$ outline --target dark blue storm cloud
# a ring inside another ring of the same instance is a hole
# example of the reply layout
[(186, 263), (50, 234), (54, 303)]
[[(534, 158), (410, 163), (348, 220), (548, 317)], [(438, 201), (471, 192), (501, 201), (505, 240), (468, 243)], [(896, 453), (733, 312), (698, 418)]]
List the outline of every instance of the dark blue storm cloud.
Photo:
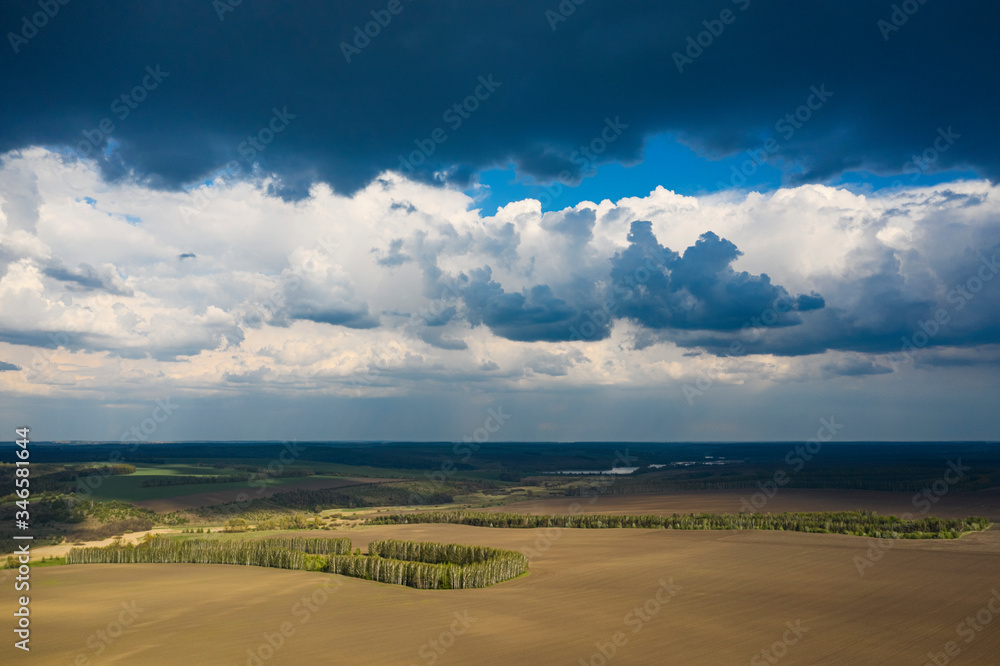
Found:
[[(311, 182), (321, 179), (342, 193), (354, 191), (388, 168), (428, 180), (468, 183), (482, 167), (510, 164), (537, 180), (576, 179), (603, 162), (640, 160), (645, 137), (671, 131), (709, 157), (764, 150), (777, 157), (792, 181), (817, 181), (860, 167), (887, 174), (967, 167), (995, 180), (1000, 173), (1000, 135), (994, 129), (1000, 59), (994, 34), (1000, 19), (997, 3), (844, 0), (836, 3), (742, 0), (685, 0), (670, 3), (532, 2), (528, 0), (313, 2), (172, 0), (140, 3), (10, 0), (0, 5), (0, 116), (0, 153), (30, 145), (63, 146), (98, 160), (108, 178), (140, 177), (156, 187), (177, 188), (226, 169), (229, 176), (278, 175), (270, 191), (287, 197), (302, 196)], [(610, 141), (604, 134), (611, 126), (626, 127)]]
[(773, 285), (766, 273), (758, 276), (734, 270), (730, 265), (742, 254), (733, 243), (708, 231), (681, 255), (659, 244), (648, 221), (632, 222), (628, 239), (630, 246), (614, 256), (611, 279), (620, 295), (619, 315), (636, 321), (651, 329), (733, 330), (742, 328), (766, 312), (774, 318), (770, 325), (780, 327), (797, 325), (802, 321), (794, 311), (822, 308), (825, 301), (818, 295), (792, 297), (783, 287)]
[(798, 312), (824, 308), (825, 300), (818, 294), (791, 296), (785, 288), (772, 284), (768, 276), (735, 271), (730, 265), (742, 254), (734, 244), (708, 231), (681, 255), (658, 243), (649, 221), (634, 221), (627, 239), (630, 246), (612, 256), (610, 273), (587, 286), (576, 285), (560, 298), (548, 284), (535, 285), (521, 292), (509, 292), (493, 279), (489, 266), (469, 273), (459, 290), (468, 320), (473, 325), (485, 325), (498, 335), (516, 341), (579, 341), (607, 339), (616, 320), (629, 319), (651, 330), (733, 331), (752, 326), (764, 316), (769, 326), (786, 327), (803, 323)]
[[(548, 285), (536, 285), (523, 292), (506, 292), (500, 284), (492, 280), (492, 271), (487, 267), (470, 273), (460, 293), (465, 304), (468, 321), (474, 325), (486, 325), (497, 335), (515, 341), (543, 341), (552, 342), (578, 340), (590, 337), (580, 333), (581, 329), (591, 326), (588, 314), (598, 309), (596, 299), (588, 303), (572, 304), (554, 295), (552, 288)], [(611, 321), (606, 318), (601, 324), (596, 337), (601, 340), (610, 334)]]

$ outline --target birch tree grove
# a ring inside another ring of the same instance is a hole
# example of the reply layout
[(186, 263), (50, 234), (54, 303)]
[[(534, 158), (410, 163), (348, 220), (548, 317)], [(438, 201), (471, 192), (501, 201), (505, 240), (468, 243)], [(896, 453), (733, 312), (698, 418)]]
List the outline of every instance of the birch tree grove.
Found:
[(385, 515), (369, 519), (368, 524), (446, 523), (495, 528), (572, 528), (589, 529), (622, 528), (701, 530), (767, 530), (846, 534), (882, 538), (957, 538), (967, 532), (987, 530), (991, 525), (990, 520), (981, 517), (951, 518), (926, 517), (911, 519), (879, 515), (871, 511), (765, 514), (761, 513), (660, 515), (605, 515), (595, 514), (541, 515), (452, 511)]
[(177, 540), (155, 536), (142, 544), (115, 544), (105, 547), (70, 549), (66, 564), (181, 563), (244, 565), (326, 572), (422, 589), (459, 589), (484, 587), (516, 577), (528, 571), (528, 560), (522, 553), (479, 546), (390, 540), (371, 542), (367, 555), (351, 554), (351, 539), (301, 538), (297, 537), (243, 540)]

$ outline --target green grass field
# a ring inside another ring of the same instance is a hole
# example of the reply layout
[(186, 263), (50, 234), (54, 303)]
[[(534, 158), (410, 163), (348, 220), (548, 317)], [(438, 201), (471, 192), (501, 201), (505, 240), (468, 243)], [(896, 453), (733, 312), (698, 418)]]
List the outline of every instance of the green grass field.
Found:
[(225, 475), (237, 473), (237, 470), (230, 468), (218, 469), (209, 467), (185, 464), (165, 464), (161, 465), (143, 464), (135, 464), (136, 472), (130, 476), (208, 476)]

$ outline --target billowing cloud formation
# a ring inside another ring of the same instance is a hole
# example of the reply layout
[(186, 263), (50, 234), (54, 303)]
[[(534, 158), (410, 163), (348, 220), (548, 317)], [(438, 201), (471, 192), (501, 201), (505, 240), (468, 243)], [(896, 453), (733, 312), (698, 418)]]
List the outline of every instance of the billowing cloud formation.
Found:
[(738, 330), (765, 311), (774, 311), (775, 317), (770, 325), (779, 327), (799, 324), (801, 320), (792, 311), (821, 308), (825, 302), (818, 296), (803, 296), (793, 299), (783, 287), (772, 285), (767, 274), (756, 276), (732, 270), (731, 264), (742, 254), (735, 245), (710, 231), (705, 233), (682, 256), (659, 244), (652, 231), (652, 222), (634, 221), (628, 237), (631, 246), (614, 257), (611, 278), (614, 283), (626, 285), (620, 313), (654, 329)]
[[(337, 192), (352, 193), (390, 167), (423, 180), (466, 182), (482, 167), (514, 163), (522, 174), (545, 180), (563, 173), (576, 179), (604, 161), (636, 161), (647, 136), (671, 131), (708, 156), (751, 150), (772, 152), (794, 182), (816, 182), (846, 170), (866, 168), (890, 174), (968, 166), (993, 179), (1000, 175), (1000, 137), (995, 130), (996, 90), (987, 84), (1000, 75), (994, 28), (1000, 21), (1000, 6), (987, 2), (876, 3), (852, 0), (832, 4), (783, 0), (771, 2), (570, 3), (491, 0), (484, 2), (403, 2), (392, 15), (384, 2), (233, 3), (180, 0), (153, 8), (136, 3), (116, 7), (113, 18), (85, 3), (60, 4), (58, 13), (38, 28), (30, 23), (39, 10), (36, 0), (13, 0), (0, 4), (0, 22), (7, 36), (0, 56), (5, 77), (0, 153), (33, 145), (64, 146), (96, 159), (106, 177), (147, 176), (152, 186), (172, 188), (199, 181), (229, 165), (229, 175), (243, 178), (260, 165), (272, 192), (301, 198), (314, 180), (328, 182)], [(24, 205), (9, 197), (8, 210)]]
[[(521, 293), (506, 293), (500, 284), (492, 280), (490, 268), (473, 270), (461, 292), (470, 324), (486, 324), (495, 334), (514, 341), (573, 341), (600, 340), (609, 337), (615, 320), (626, 318), (652, 329), (683, 329), (707, 331), (732, 331), (751, 324), (752, 318), (768, 311), (775, 314), (771, 326), (795, 326), (802, 321), (793, 311), (823, 308), (824, 300), (818, 295), (791, 297), (783, 287), (772, 285), (767, 274), (756, 276), (732, 270), (731, 264), (742, 254), (734, 244), (708, 231), (681, 255), (657, 243), (650, 221), (633, 221), (627, 238), (630, 245), (610, 258), (611, 268), (609, 275), (599, 275), (582, 291), (579, 280), (570, 291), (578, 298), (572, 303), (555, 296), (549, 284), (535, 285)], [(583, 243), (587, 242), (595, 217), (593, 209), (569, 210), (558, 216), (558, 222), (543, 222), (542, 227), (558, 234), (581, 219), (590, 220)]]
[(25, 370), (29, 391), (120, 390), (169, 384), (209, 392), (238, 384), (270, 390), (310, 390), (389, 395), (425, 381), (513, 388), (561, 382), (576, 386), (678, 382), (728, 358), (733, 382), (749, 375), (777, 381), (883, 377), (910, 366), (956, 369), (995, 358), (1000, 338), (1000, 192), (984, 180), (892, 191), (877, 199), (815, 184), (775, 192), (687, 197), (659, 188), (648, 195), (542, 213), (536, 200), (513, 202), (490, 217), (471, 209), (468, 195), (387, 174), (350, 198), (316, 185), (307, 199), (292, 204), (267, 195), (268, 182), (255, 185), (220, 178), (189, 193), (162, 192), (136, 183), (107, 183), (94, 165), (38, 149), (7, 155), (0, 166), (0, 183), (32, 181), (35, 190), (0, 191), (0, 249), (8, 264), (0, 277), (0, 355)]

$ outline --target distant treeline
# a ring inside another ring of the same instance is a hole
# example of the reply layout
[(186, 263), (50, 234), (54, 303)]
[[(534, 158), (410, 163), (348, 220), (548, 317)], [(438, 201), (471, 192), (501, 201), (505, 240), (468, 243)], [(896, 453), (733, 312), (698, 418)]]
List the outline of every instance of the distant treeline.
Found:
[[(79, 479), (97, 476), (125, 475), (132, 474), (136, 471), (135, 466), (130, 464), (105, 464), (97, 465), (91, 464), (83, 465), (39, 464), (32, 468), (32, 481), (31, 486), (33, 495), (37, 497), (38, 493), (46, 492), (61, 493), (70, 493), (77, 489)], [(0, 488), (14, 490), (14, 484), (16, 465), (12, 464), (0, 463)], [(14, 498), (10, 496), (3, 499)]]
[[(179, 525), (189, 521), (186, 517), (177, 512), (161, 514), (117, 500), (98, 502), (87, 500), (74, 501), (72, 496), (57, 496), (46, 493), (32, 497), (30, 508), (32, 529), (36, 542), (59, 542), (63, 540), (78, 541), (99, 540), (129, 531), (141, 531), (151, 529), (154, 524)], [(17, 512), (21, 510), (14, 502), (0, 504), (0, 541), (12, 538), (15, 532), (14, 521)]]
[[(773, 470), (765, 474), (727, 480), (715, 478), (706, 480), (649, 478), (646, 473), (616, 479), (607, 483), (585, 483), (568, 488), (566, 494), (570, 496), (599, 494), (604, 495), (621, 495), (678, 491), (747, 490), (759, 490), (761, 483), (773, 481)], [(861, 490), (903, 492), (918, 492), (930, 487), (939, 478), (893, 478), (882, 475), (865, 478), (856, 476), (821, 478), (788, 478), (782, 486), (788, 488)], [(969, 491), (986, 489), (995, 486), (992, 476), (986, 474), (979, 474), (960, 479), (952, 488), (957, 491)]]
[(316, 475), (313, 470), (292, 470), (277, 472), (269, 472), (265, 471), (255, 472), (245, 472), (236, 474), (220, 475), (186, 475), (152, 476), (142, 481), (141, 487), (152, 487), (199, 484), (242, 482), (259, 479), (287, 478), (304, 477)]
[(445, 504), (454, 501), (449, 487), (418, 481), (394, 481), (379, 483), (372, 483), (321, 489), (297, 489), (276, 493), (269, 497), (240, 502), (231, 502), (199, 509), (198, 513), (203, 516), (213, 518), (220, 516), (241, 516), (251, 519), (262, 519), (278, 514), (294, 511), (318, 511), (333, 508), (346, 508), (422, 504)]
[(177, 525), (187, 523), (188, 519), (177, 512), (159, 514), (149, 509), (138, 507), (129, 503), (117, 500), (98, 502), (86, 500), (73, 503), (73, 509), (80, 511), (85, 515), (96, 520), (100, 525), (90, 525), (76, 530), (75, 537), (84, 540), (96, 540), (130, 531), (138, 532), (151, 529), (154, 524)]
[(223, 531), (235, 533), (250, 531), (320, 529), (324, 524), (317, 514), (310, 519), (300, 512), (292, 514), (281, 514), (269, 517), (262, 517), (253, 521), (253, 526), (246, 518), (240, 517), (231, 518), (226, 521)]
[(588, 529), (625, 528), (697, 530), (770, 530), (842, 534), (882, 538), (957, 538), (966, 532), (986, 530), (991, 526), (988, 519), (980, 517), (957, 519), (928, 517), (912, 520), (904, 520), (895, 516), (881, 516), (871, 511), (809, 513), (755, 514), (694, 514), (665, 516), (647, 515), (533, 515), (509, 513), (484, 513), (455, 511), (384, 515), (367, 519), (367, 524), (449, 523), (485, 527), (508, 528), (583, 528)]
[(80, 476), (103, 475), (101, 476), (116, 475), (127, 475), (135, 473), (136, 469), (135, 465), (123, 463), (117, 464), (76, 465), (70, 468), (70, 471), (76, 472)]
[(391, 540), (371, 542), (368, 555), (350, 554), (351, 539), (288, 538), (245, 540), (175, 540), (159, 537), (153, 537), (138, 545), (120, 544), (97, 548), (72, 548), (67, 556), (66, 564), (123, 563), (191, 563), (245, 565), (327, 572), (423, 589), (460, 589), (485, 587), (526, 573), (528, 566), (527, 557), (517, 552), (483, 547), (433, 543), (419, 543)]
[[(87, 500), (73, 501), (64, 497), (45, 494), (32, 498), (30, 507), (32, 527), (36, 541), (50, 537), (57, 539), (62, 538), (69, 540), (99, 540), (129, 531), (141, 531), (151, 529), (154, 524), (179, 525), (189, 522), (186, 517), (177, 512), (161, 514), (117, 500), (98, 502)], [(0, 505), (0, 540), (13, 537), (15, 514), (21, 509), (11, 501)]]
[[(618, 460), (640, 468), (636, 475), (680, 484), (658, 486), (657, 490), (749, 489), (758, 481), (770, 481), (777, 470), (785, 470), (793, 476), (789, 487), (844, 488), (917, 492), (940, 478), (949, 461), (960, 461), (970, 468), (968, 474), (951, 487), (955, 490), (1000, 485), (1000, 449), (995, 442), (830, 442), (821, 444), (802, 442), (704, 443), (612, 442), (485, 442), (481, 444), (444, 442), (296, 442), (296, 468), (316, 463), (365, 466), (387, 469), (425, 470), (436, 475), (447, 460), (450, 482), (475, 469), (479, 474), (509, 480), (568, 469), (606, 470)], [(278, 442), (188, 442), (143, 444), (137, 449), (131, 443), (112, 442), (96, 444), (36, 443), (31, 464), (107, 461), (161, 463), (165, 461), (228, 466), (241, 463), (249, 467), (264, 466), (287, 455), (290, 445)], [(727, 465), (671, 467), (671, 463), (717, 461), (726, 459)], [(668, 465), (656, 471), (649, 464)], [(373, 470), (358, 470), (358, 474), (373, 474)], [(634, 487), (631, 492), (655, 492)]]
[(72, 548), (67, 556), (67, 564), (118, 563), (186, 563), (246, 565), (294, 569), (305, 569), (307, 554), (304, 550), (295, 550), (263, 540), (174, 540), (155, 537), (139, 545), (121, 544), (90, 548)]

